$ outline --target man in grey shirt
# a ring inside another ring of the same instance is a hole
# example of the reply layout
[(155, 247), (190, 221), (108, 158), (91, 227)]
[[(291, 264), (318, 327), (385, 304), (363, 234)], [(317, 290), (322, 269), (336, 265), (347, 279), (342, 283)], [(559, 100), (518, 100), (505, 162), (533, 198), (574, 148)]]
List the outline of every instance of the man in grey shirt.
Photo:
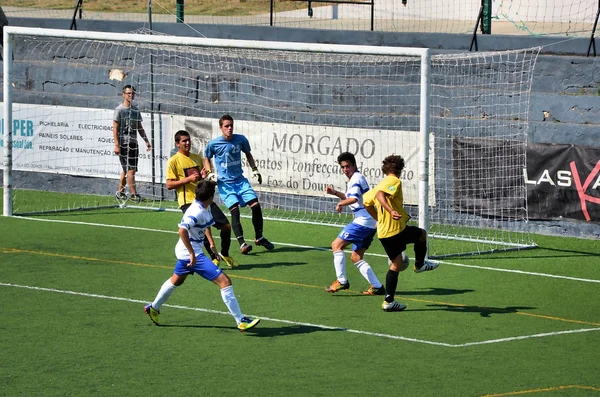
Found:
[(115, 196), (118, 201), (124, 201), (128, 198), (125, 192), (125, 184), (129, 187), (130, 194), (132, 200), (138, 202), (142, 201), (141, 197), (137, 192), (135, 182), (135, 174), (137, 170), (139, 151), (137, 139), (138, 132), (146, 144), (147, 152), (151, 151), (152, 147), (142, 126), (142, 117), (140, 112), (136, 106), (132, 103), (135, 96), (135, 89), (130, 85), (123, 86), (123, 103), (116, 108), (114, 113), (113, 122), (114, 154), (118, 155), (122, 167), (122, 171), (117, 192)]

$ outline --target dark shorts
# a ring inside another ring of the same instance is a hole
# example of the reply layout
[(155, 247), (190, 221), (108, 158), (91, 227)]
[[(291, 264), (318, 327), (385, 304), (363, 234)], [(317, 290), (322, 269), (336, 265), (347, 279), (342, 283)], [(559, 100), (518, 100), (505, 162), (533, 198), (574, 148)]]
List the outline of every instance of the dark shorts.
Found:
[[(216, 203), (213, 202), (210, 207), (211, 213), (215, 222), (214, 227), (220, 229), (225, 225), (229, 223), (228, 219)], [(191, 204), (187, 204), (179, 208), (184, 213)]]
[(137, 171), (139, 152), (139, 148), (137, 144), (130, 143), (129, 145), (120, 146), (119, 151), (119, 158), (122, 168), (125, 173), (129, 170)]
[(384, 249), (390, 260), (392, 260), (401, 254), (406, 248), (407, 244), (413, 244), (417, 242), (421, 236), (423, 230), (418, 227), (414, 226), (408, 226), (401, 232), (393, 236), (386, 238), (381, 238), (380, 240)]

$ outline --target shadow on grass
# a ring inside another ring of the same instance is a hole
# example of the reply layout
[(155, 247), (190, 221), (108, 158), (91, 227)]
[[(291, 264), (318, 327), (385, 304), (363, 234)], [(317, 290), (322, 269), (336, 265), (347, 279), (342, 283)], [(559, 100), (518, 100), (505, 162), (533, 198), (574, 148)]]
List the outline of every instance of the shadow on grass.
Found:
[(535, 307), (517, 306), (510, 306), (502, 308), (500, 307), (491, 307), (469, 306), (460, 306), (441, 304), (431, 304), (426, 306), (433, 309), (417, 309), (413, 311), (424, 311), (439, 310), (462, 313), (479, 313), (481, 317), (491, 317), (492, 314), (513, 314), (523, 310), (532, 310), (536, 309)]
[[(331, 249), (322, 248), (318, 247), (307, 247), (287, 246), (276, 246), (276, 248), (272, 251), (268, 251), (271, 252), (289, 252), (293, 253), (309, 251), (320, 250), (326, 251)], [(258, 247), (254, 248), (258, 250), (257, 253), (261, 253), (268, 252), (263, 249), (265, 248)]]
[(440, 296), (457, 295), (473, 292), (476, 290), (470, 289), (459, 289), (437, 288), (421, 288), (416, 291), (396, 291), (396, 295), (405, 296), (424, 296), (431, 295)]
[[(421, 288), (420, 291), (396, 291), (395, 295), (400, 296), (399, 300), (403, 296), (427, 296), (432, 295), (437, 296), (441, 296), (458, 295), (476, 291), (472, 289), (458, 289), (436, 288)], [(355, 292), (351, 290), (347, 290), (332, 294), (331, 295), (335, 297), (368, 297), (373, 295), (366, 295), (361, 292)], [(380, 296), (383, 298), (383, 295)]]
[(229, 269), (223, 268), (222, 269), (233, 275), (234, 274), (243, 271), (259, 268), (263, 268), (263, 269), (276, 267), (304, 265), (308, 264), (305, 262), (285, 262), (278, 262), (260, 263), (240, 264), (240, 266), (233, 269)]
[[(531, 254), (525, 255), (523, 250), (520, 254), (518, 251), (514, 251), (503, 253), (499, 253), (489, 254), (492, 256), (484, 255), (458, 256), (451, 259), (443, 259), (446, 260), (463, 260), (479, 260), (483, 258), (487, 261), (513, 259), (517, 260), (528, 259), (562, 258), (589, 257), (600, 257), (600, 252), (594, 251), (588, 251), (564, 249), (539, 246), (538, 248), (527, 251)], [(549, 251), (549, 253), (538, 255), (534, 254), (542, 251)]]
[(327, 331), (345, 331), (341, 328), (334, 328), (328, 329), (303, 325), (295, 325), (279, 327), (264, 328), (260, 328), (260, 324), (259, 327), (257, 327), (245, 332), (248, 336), (259, 337), (274, 337), (291, 335), (308, 334), (316, 332)]
[[(247, 336), (258, 337), (274, 337), (291, 335), (308, 334), (321, 331), (344, 331), (344, 328), (334, 328), (328, 329), (303, 325), (295, 325), (279, 327), (261, 328), (259, 323), (258, 326), (249, 330), (244, 332)], [(195, 328), (199, 329), (203, 328), (208, 329), (218, 329), (229, 330), (239, 332), (236, 327), (232, 326), (201, 325), (185, 324), (161, 324), (160, 327), (187, 328)]]

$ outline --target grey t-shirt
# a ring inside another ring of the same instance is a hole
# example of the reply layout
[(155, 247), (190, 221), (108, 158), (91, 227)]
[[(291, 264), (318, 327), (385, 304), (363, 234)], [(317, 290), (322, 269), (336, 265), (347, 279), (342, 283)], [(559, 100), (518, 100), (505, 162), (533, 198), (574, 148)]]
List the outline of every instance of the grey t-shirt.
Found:
[(118, 131), (118, 136), (120, 145), (126, 145), (133, 142), (137, 143), (138, 126), (142, 121), (141, 113), (135, 105), (128, 107), (124, 106), (122, 103), (115, 109), (114, 113), (113, 120), (117, 122), (119, 126)]

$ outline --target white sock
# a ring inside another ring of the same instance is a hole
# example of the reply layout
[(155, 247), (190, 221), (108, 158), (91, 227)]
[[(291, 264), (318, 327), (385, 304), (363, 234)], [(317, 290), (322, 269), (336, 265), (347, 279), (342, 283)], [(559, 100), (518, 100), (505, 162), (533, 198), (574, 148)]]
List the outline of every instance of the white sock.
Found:
[(357, 261), (355, 264), (358, 269), (363, 276), (373, 287), (378, 288), (382, 288), (382, 283), (378, 279), (374, 273), (370, 265), (364, 260)]
[(337, 280), (342, 284), (347, 283), (346, 269), (345, 262), (345, 256), (343, 251), (333, 251), (334, 261), (334, 265), (336, 273)]
[(167, 300), (171, 295), (177, 287), (171, 283), (170, 279), (167, 279), (163, 284), (160, 289), (157, 295), (152, 303), (152, 307), (156, 310), (159, 311), (163, 303), (167, 301)]
[(223, 301), (231, 314), (235, 319), (238, 326), (243, 316), (240, 307), (236, 298), (233, 290), (233, 286), (229, 286), (220, 290)]

